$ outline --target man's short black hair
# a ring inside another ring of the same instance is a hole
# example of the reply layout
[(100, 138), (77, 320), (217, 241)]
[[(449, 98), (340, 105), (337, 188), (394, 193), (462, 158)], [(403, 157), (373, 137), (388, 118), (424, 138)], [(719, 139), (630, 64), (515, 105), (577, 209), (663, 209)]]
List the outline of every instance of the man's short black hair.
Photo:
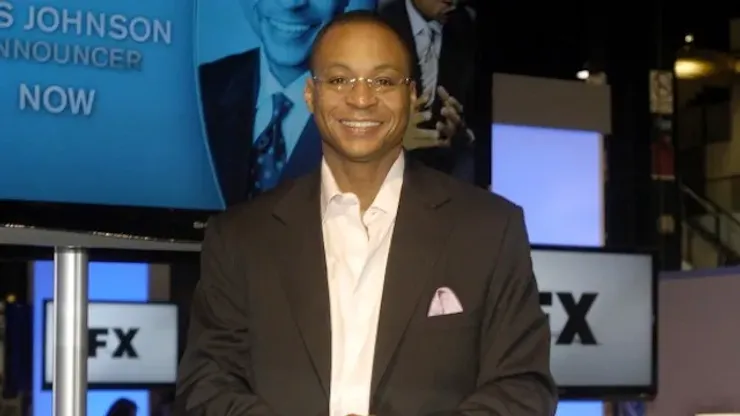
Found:
[(318, 51), (327, 33), (336, 27), (348, 24), (360, 23), (361, 24), (373, 24), (388, 30), (396, 37), (402, 47), (407, 59), (410, 72), (413, 67), (413, 59), (408, 46), (396, 29), (392, 26), (379, 14), (373, 10), (354, 10), (344, 13), (338, 14), (322, 28), (318, 31), (311, 48), (309, 58), (309, 68), (312, 74), (314, 73), (315, 64), (315, 60)]

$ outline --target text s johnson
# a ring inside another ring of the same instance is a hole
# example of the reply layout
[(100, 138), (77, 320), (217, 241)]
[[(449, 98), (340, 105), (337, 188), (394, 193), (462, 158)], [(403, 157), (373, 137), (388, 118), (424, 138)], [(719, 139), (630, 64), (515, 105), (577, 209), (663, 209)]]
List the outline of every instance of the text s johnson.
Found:
[[(130, 40), (139, 43), (160, 43), (169, 45), (172, 41), (172, 21), (141, 16), (128, 16), (116, 13), (107, 13), (59, 8), (48, 6), (29, 6), (22, 10), (9, 1), (0, 1), (0, 29), (10, 29), (17, 23), (23, 23), (22, 30), (27, 31), (38, 31), (50, 34), (65, 34), (121, 41)], [(21, 15), (24, 11), (26, 16)]]

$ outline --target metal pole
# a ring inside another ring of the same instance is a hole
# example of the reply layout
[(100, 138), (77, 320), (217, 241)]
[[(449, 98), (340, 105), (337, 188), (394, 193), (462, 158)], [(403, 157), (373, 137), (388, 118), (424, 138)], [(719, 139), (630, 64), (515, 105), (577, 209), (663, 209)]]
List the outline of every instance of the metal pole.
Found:
[(78, 247), (56, 247), (54, 258), (55, 266), (54, 295), (54, 341), (53, 406), (55, 416), (86, 416), (87, 368), (88, 347), (87, 343), (88, 319), (88, 258), (86, 250)]

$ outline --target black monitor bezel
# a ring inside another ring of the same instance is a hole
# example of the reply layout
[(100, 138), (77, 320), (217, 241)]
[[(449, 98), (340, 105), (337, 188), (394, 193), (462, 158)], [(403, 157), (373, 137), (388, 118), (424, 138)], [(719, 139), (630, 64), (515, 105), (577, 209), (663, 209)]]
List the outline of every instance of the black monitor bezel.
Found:
[(101, 205), (49, 202), (40, 202), (9, 200), (0, 200), (0, 224), (15, 226), (19, 225), (37, 228), (77, 232), (98, 232), (129, 235), (187, 242), (201, 241), (203, 237), (202, 225), (215, 211)]
[[(52, 201), (0, 200), (0, 227), (4, 225), (22, 226), (74, 232), (96, 232), (129, 235), (182, 242), (201, 242), (204, 235), (203, 226), (209, 217), (219, 211), (153, 207), (101, 205)], [(476, 47), (474, 89), (480, 93), (476, 94), (473, 108), (465, 109), (468, 126), (476, 133), (476, 140), (474, 144), (475, 184), (481, 187), (488, 188), (490, 184), (491, 130), (492, 53), (487, 47)], [(482, 46), (479, 39), (488, 39), (490, 25), (476, 23), (478, 37), (472, 41)], [(490, 17), (487, 2), (474, 2), (478, 22), (483, 16)], [(24, 247), (15, 247), (13, 251), (22, 253)], [(6, 257), (3, 253), (7, 245), (0, 250), (0, 257)], [(28, 255), (34, 255), (34, 250), (29, 247)], [(115, 252), (109, 252), (105, 257), (110, 257)]]

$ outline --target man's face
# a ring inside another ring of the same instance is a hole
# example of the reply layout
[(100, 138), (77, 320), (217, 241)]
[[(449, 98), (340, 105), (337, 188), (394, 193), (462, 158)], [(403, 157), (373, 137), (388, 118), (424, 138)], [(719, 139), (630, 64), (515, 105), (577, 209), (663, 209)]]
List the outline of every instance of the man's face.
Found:
[[(412, 106), (416, 96), (413, 85), (402, 81), (408, 78), (410, 69), (405, 49), (395, 35), (386, 28), (370, 23), (355, 22), (334, 27), (323, 39), (314, 61), (314, 74), (318, 80), (308, 79), (305, 96), (308, 107), (313, 114), (325, 145), (325, 151), (334, 152), (343, 159), (355, 162), (366, 162), (380, 159), (400, 148), (407, 127)], [(339, 92), (335, 84), (355, 79), (355, 85), (348, 84)], [(368, 84), (367, 79), (381, 81), (374, 86)], [(391, 85), (395, 86), (378, 89), (376, 85)]]
[(304, 65), (307, 61), (312, 43), (318, 31), (336, 15), (344, 11), (348, 0), (241, 0), (248, 18), (255, 33), (261, 40), (263, 49), (271, 61), (276, 64), (291, 67)]
[(447, 19), (447, 14), (454, 10), (457, 1), (453, 0), (413, 0), (413, 3), (419, 12), (428, 20), (434, 20), (443, 22)]

